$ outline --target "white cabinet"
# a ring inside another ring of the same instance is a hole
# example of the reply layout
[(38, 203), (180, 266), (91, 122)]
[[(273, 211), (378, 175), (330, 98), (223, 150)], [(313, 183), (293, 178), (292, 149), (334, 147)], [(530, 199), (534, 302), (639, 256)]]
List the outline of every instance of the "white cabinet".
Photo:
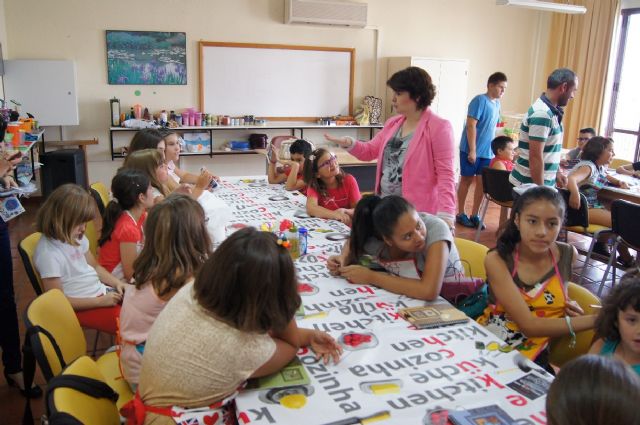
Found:
[[(467, 107), (467, 89), (469, 64), (469, 60), (419, 57), (398, 57), (388, 59), (387, 74), (387, 79), (391, 77), (394, 73), (410, 66), (414, 66), (424, 69), (431, 76), (433, 83), (436, 87), (436, 96), (432, 102), (431, 108), (435, 113), (451, 122), (453, 128), (456, 146), (458, 146), (466, 117)], [(393, 113), (391, 104), (392, 92), (388, 88), (386, 97), (385, 110), (386, 117), (390, 117)]]

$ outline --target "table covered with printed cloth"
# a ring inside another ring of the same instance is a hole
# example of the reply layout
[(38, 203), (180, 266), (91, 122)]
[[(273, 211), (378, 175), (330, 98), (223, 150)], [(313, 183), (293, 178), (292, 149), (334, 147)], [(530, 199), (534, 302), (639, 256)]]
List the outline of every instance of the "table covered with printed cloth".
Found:
[[(339, 252), (350, 229), (337, 221), (309, 218), (304, 211), (305, 199), (301, 194), (286, 191), (280, 186), (267, 184), (263, 177), (223, 181), (216, 193), (235, 210), (231, 229), (287, 219), (309, 230), (309, 252), (295, 261), (304, 311), (297, 319), (299, 326), (327, 331), (343, 346), (344, 353), (339, 363), (325, 365), (315, 359), (314, 353), (305, 347), (297, 354), (310, 378), (310, 384), (264, 390), (245, 390), (236, 399), (238, 424), (351, 424), (375, 422), (382, 424), (446, 424), (447, 411), (497, 405), (519, 424), (545, 424), (545, 394), (552, 377), (516, 352), (509, 351), (498, 338), (473, 321), (458, 325), (420, 330), (413, 328), (396, 312), (400, 308), (425, 305), (430, 303), (395, 294), (372, 286), (350, 284), (342, 278), (331, 276), (325, 266), (328, 256)], [(442, 298), (432, 303), (447, 303)]]

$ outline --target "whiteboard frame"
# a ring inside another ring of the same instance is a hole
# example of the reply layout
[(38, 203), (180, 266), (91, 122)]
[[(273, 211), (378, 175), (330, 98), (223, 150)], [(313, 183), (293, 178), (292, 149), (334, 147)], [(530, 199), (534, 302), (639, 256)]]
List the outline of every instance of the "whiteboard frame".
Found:
[[(234, 49), (269, 49), (275, 51), (280, 50), (330, 52), (334, 52), (342, 54), (349, 53), (349, 73), (348, 114), (352, 116), (353, 112), (354, 75), (355, 73), (355, 48), (330, 47), (274, 44), (238, 43), (204, 41), (199, 41), (199, 83), (200, 87), (199, 94), (200, 110), (207, 113), (207, 99), (205, 99), (207, 81), (204, 56), (205, 56), (205, 50), (209, 47), (220, 47)], [(270, 120), (295, 121), (316, 121), (320, 116), (262, 116), (259, 118), (265, 118)], [(235, 81), (228, 81), (223, 83), (232, 86), (242, 83)], [(250, 107), (247, 107), (247, 111), (250, 111)]]

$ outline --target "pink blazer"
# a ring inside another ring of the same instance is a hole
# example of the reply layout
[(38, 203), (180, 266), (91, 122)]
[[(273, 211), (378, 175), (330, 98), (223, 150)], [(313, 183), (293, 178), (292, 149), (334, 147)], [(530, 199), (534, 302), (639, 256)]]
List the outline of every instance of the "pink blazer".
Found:
[[(434, 214), (453, 221), (455, 216), (456, 204), (454, 168), (454, 138), (451, 123), (435, 114), (427, 107), (422, 114), (405, 157), (402, 180), (402, 196), (416, 206), (418, 211)], [(405, 116), (398, 115), (388, 119), (383, 128), (370, 142), (357, 141), (348, 152), (360, 160), (366, 161), (377, 159), (376, 184), (375, 189), (378, 193), (382, 170), (382, 163), (384, 148), (387, 143), (405, 121)]]

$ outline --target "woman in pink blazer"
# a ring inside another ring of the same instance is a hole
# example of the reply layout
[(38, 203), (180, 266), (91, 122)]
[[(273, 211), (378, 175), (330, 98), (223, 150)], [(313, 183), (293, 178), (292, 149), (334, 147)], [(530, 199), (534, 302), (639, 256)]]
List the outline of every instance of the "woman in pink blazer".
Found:
[(357, 141), (350, 137), (335, 138), (325, 134), (326, 139), (341, 146), (358, 159), (365, 161), (378, 159), (375, 192), (381, 196), (392, 195), (402, 196), (414, 205), (418, 211), (438, 215), (453, 229), (455, 221), (454, 141), (452, 127), (450, 122), (434, 114), (429, 107), (435, 95), (436, 89), (428, 73), (421, 68), (409, 67), (396, 73), (386, 83), (393, 91), (392, 103), (398, 115), (387, 120), (382, 130), (369, 142)]

